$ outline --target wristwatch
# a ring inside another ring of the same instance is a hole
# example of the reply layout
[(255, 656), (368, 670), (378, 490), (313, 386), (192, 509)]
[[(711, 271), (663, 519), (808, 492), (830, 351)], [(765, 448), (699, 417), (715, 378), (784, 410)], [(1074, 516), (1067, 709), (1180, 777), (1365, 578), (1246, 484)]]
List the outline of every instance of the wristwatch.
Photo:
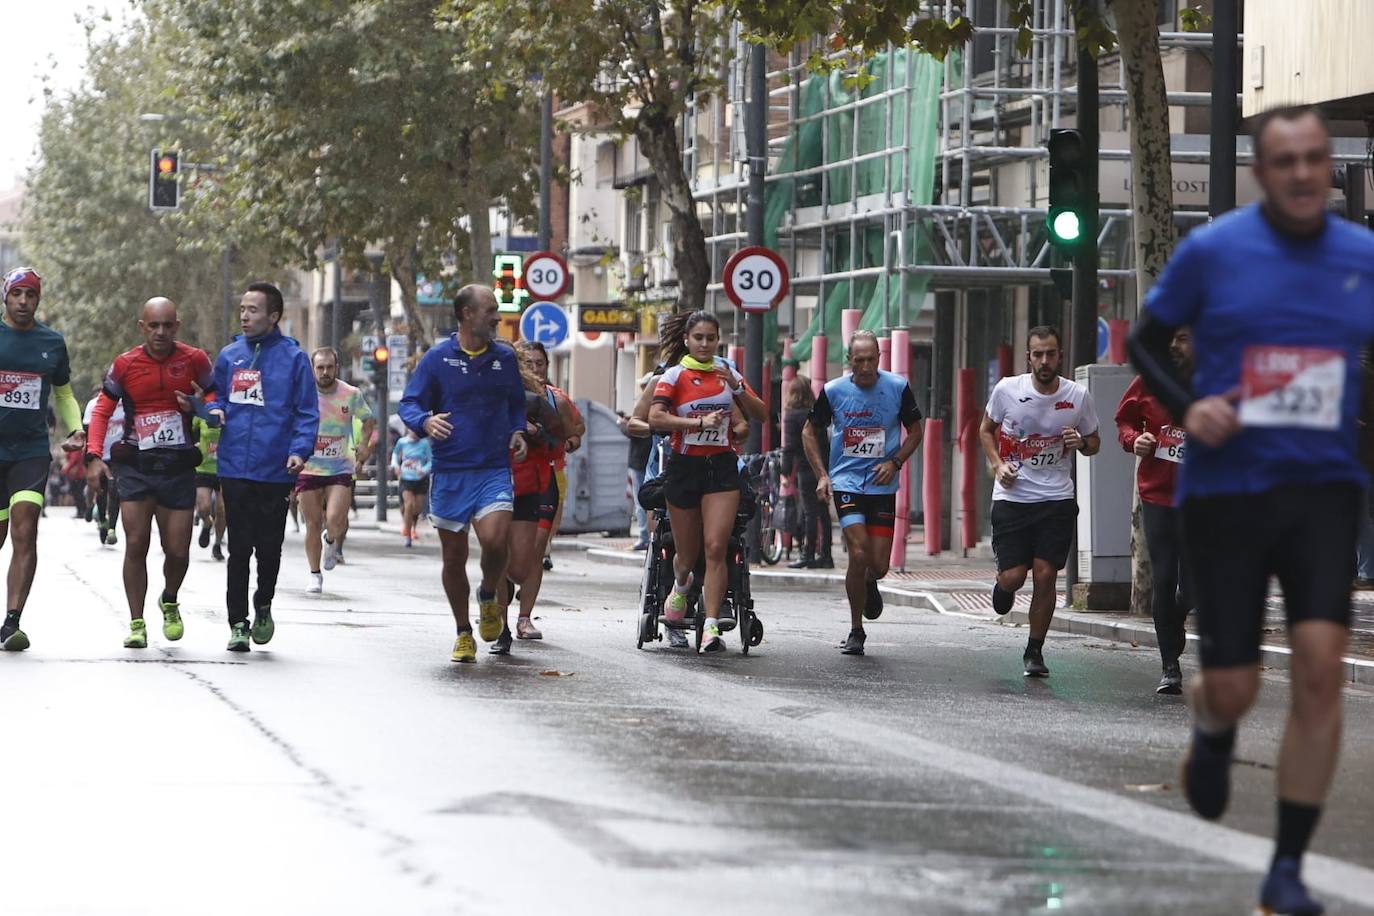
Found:
[(746, 387), (745, 383), (742, 379), (738, 385), (731, 389), (734, 396), (738, 396), (742, 394)]
[(894, 455), (890, 460), (892, 461), (898, 470), (900, 470), (904, 464), (903, 460), (898, 457)]

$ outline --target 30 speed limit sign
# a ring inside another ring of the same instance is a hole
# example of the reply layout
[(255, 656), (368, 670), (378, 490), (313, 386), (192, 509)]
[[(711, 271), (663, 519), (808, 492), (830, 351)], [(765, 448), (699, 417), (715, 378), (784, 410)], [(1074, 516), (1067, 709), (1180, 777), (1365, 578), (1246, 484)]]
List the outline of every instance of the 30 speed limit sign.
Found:
[(524, 287), (535, 300), (555, 300), (566, 291), (569, 280), (568, 266), (562, 257), (552, 252), (538, 252), (526, 259), (523, 269), (523, 279)]
[(725, 266), (723, 281), (725, 294), (736, 307), (753, 312), (766, 312), (776, 306), (787, 294), (789, 287), (786, 264), (778, 254), (764, 247), (754, 246), (741, 249), (732, 256)]

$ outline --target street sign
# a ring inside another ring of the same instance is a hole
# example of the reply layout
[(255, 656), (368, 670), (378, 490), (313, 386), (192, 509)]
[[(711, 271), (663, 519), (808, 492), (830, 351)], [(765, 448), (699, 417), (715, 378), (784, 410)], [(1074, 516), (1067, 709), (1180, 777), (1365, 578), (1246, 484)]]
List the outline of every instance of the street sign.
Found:
[(1097, 359), (1101, 359), (1107, 354), (1110, 343), (1110, 328), (1107, 321), (1100, 316), (1097, 321)]
[(398, 400), (408, 381), (408, 373), (406, 365), (409, 357), (409, 339), (407, 335), (401, 334), (387, 335), (386, 342), (389, 351), (388, 368), (388, 387), (391, 400)]
[(762, 246), (751, 246), (739, 250), (729, 259), (724, 270), (724, 288), (727, 298), (739, 308), (749, 312), (767, 312), (776, 306), (787, 294), (789, 287), (787, 266), (778, 254)]
[(525, 260), (523, 277), (525, 289), (537, 300), (555, 300), (566, 291), (569, 279), (568, 266), (562, 257), (552, 252), (545, 251), (532, 254)]
[(570, 330), (568, 315), (557, 303), (545, 301), (540, 301), (529, 305), (521, 316), (520, 327), (521, 337), (526, 340), (540, 343), (547, 348), (557, 347), (567, 339)]
[(361, 339), (360, 349), (361, 359), (361, 373), (365, 376), (370, 376), (375, 370), (373, 355), (380, 344), (379, 338), (374, 335), (364, 335)]
[(636, 309), (615, 305), (580, 305), (579, 310), (579, 330), (583, 332), (633, 332), (639, 329), (640, 323)]

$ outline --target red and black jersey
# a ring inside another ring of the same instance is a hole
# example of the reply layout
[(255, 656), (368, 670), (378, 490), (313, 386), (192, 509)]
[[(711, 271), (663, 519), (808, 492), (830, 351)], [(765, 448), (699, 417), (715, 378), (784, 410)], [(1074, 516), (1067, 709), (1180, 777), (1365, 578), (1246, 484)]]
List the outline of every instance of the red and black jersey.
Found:
[(109, 419), (117, 402), (123, 402), (126, 417), (123, 444), (138, 450), (193, 448), (192, 415), (181, 413), (176, 393), (193, 394), (193, 384), (201, 387), (207, 399), (213, 399), (214, 381), (208, 354), (199, 349), (177, 341), (171, 353), (160, 359), (153, 357), (144, 346), (135, 347), (116, 357), (104, 379), (100, 396), (95, 404), (88, 433), (88, 453), (99, 456)]
[[(733, 392), (725, 385), (715, 367), (705, 372), (679, 364), (670, 367), (659, 377), (654, 389), (653, 401), (664, 405), (677, 416), (692, 419), (705, 418), (716, 412), (731, 412), (734, 401)], [(706, 427), (696, 430), (677, 430), (672, 433), (671, 446), (675, 452), (688, 455), (713, 455), (733, 451), (734, 447), (729, 438), (730, 424), (718, 427)], [(739, 374), (723, 360), (717, 357), (714, 366), (727, 368), (736, 385), (743, 381)]]

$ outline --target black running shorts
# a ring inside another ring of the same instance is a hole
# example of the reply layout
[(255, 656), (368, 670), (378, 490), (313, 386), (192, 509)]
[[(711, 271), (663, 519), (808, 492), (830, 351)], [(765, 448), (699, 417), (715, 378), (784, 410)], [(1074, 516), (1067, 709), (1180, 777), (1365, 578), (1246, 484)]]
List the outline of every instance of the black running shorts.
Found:
[(1327, 620), (1349, 627), (1351, 615), (1351, 590), (1354, 577), (1360, 491), (1354, 482), (1281, 486), (1262, 493), (1190, 498), (1181, 505), (1184, 543), (1197, 608), (1201, 663), (1204, 669), (1258, 664), (1270, 577), (1276, 577), (1282, 589), (1288, 627), (1306, 620)]
[(739, 491), (741, 487), (741, 479), (738, 466), (738, 457), (732, 450), (707, 456), (673, 453), (667, 460), (664, 475), (664, 495), (667, 503), (681, 509), (695, 509), (700, 507), (703, 496), (719, 492)]
[(1031, 567), (1035, 559), (1046, 560), (1058, 571), (1065, 567), (1073, 540), (1078, 508), (1074, 499), (1024, 503), (994, 499), (991, 513), (992, 543), (999, 572), (1016, 567)]
[(0, 462), (0, 510), (3, 514), (0, 520), (8, 519), (11, 505), (17, 501), (25, 501), (33, 503), (41, 507), (44, 503), (44, 495), (46, 491), (51, 461), (49, 457), (43, 456), (8, 462)]
[(196, 474), (193, 468), (181, 470), (156, 472), (142, 470), (136, 464), (118, 463), (113, 467), (115, 478), (115, 490), (121, 502), (133, 502), (145, 500), (155, 500), (158, 506), (174, 510), (189, 510), (194, 508), (196, 499)]

